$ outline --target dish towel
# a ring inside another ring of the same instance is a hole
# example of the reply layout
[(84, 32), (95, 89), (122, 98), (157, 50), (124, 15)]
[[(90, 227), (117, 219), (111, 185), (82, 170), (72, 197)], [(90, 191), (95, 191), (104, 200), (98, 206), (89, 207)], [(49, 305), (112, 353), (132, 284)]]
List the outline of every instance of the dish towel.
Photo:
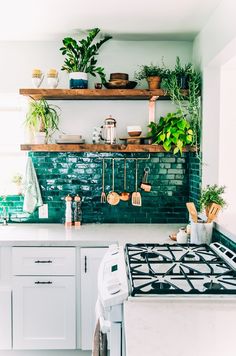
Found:
[(100, 318), (104, 319), (102, 318), (104, 317), (103, 313), (103, 309), (99, 300), (97, 300), (95, 311), (96, 315), (96, 322), (94, 334), (92, 349), (92, 356), (108, 356), (108, 351), (107, 334), (102, 332), (102, 329), (100, 323)]
[(38, 207), (42, 206), (44, 204), (43, 203), (39, 186), (37, 177), (32, 160), (29, 156), (27, 161), (25, 178), (24, 183), (24, 198), (23, 211), (30, 213), (31, 213)]

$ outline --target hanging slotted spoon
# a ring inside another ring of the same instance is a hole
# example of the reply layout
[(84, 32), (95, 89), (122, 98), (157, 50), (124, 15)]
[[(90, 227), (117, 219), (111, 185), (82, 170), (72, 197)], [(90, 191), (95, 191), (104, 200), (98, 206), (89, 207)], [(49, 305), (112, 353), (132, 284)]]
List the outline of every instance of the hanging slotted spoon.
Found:
[(142, 205), (142, 201), (140, 192), (136, 191), (138, 190), (138, 160), (136, 159), (135, 176), (135, 192), (132, 193), (132, 205), (135, 206), (140, 206)]

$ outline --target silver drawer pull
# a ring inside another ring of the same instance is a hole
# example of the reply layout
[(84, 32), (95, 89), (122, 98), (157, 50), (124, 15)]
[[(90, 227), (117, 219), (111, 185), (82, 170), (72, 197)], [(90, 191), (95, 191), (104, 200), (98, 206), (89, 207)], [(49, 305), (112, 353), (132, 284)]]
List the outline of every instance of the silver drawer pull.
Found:
[(52, 284), (52, 282), (50, 281), (37, 281), (34, 283), (38, 285), (39, 284)]
[(37, 260), (33, 263), (52, 263), (52, 261), (50, 260), (45, 260), (47, 261), (41, 260)]

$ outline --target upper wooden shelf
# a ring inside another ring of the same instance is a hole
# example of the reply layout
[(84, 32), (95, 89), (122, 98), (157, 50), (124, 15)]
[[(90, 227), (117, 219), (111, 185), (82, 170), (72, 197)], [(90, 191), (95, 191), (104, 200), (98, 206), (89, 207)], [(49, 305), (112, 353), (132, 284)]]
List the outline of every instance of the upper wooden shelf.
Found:
[(159, 89), (154, 90), (138, 89), (20, 89), (19, 92), (20, 94), (37, 100), (42, 98), (48, 100), (136, 100), (163, 99), (168, 100), (169, 98), (165, 90)]
[[(137, 152), (145, 152), (149, 153), (162, 152), (166, 152), (163, 147), (164, 146), (158, 145), (144, 145), (128, 144), (129, 145), (120, 144), (110, 145), (106, 144), (22, 144), (20, 149), (25, 151), (46, 152), (122, 152), (126, 153)], [(188, 151), (195, 152), (197, 147), (192, 146), (187, 146), (182, 150), (185, 152), (190, 152)]]

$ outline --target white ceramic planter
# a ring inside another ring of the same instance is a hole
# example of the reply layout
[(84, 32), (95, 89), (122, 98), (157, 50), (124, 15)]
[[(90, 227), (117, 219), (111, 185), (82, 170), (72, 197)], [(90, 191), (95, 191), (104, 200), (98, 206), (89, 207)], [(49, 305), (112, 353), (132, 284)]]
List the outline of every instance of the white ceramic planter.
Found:
[(87, 89), (88, 87), (88, 74), (83, 72), (71, 72), (73, 73), (69, 73), (69, 81), (70, 89)]
[(190, 242), (196, 244), (210, 244), (212, 241), (213, 223), (197, 223), (191, 222), (191, 231)]
[(59, 80), (59, 78), (58, 77), (52, 78), (53, 77), (48, 77), (47, 80), (47, 84), (50, 89), (54, 89), (58, 86)]
[(34, 143), (37, 144), (45, 144), (46, 142), (46, 133), (44, 132), (37, 132), (36, 134), (35, 132), (34, 139)]

